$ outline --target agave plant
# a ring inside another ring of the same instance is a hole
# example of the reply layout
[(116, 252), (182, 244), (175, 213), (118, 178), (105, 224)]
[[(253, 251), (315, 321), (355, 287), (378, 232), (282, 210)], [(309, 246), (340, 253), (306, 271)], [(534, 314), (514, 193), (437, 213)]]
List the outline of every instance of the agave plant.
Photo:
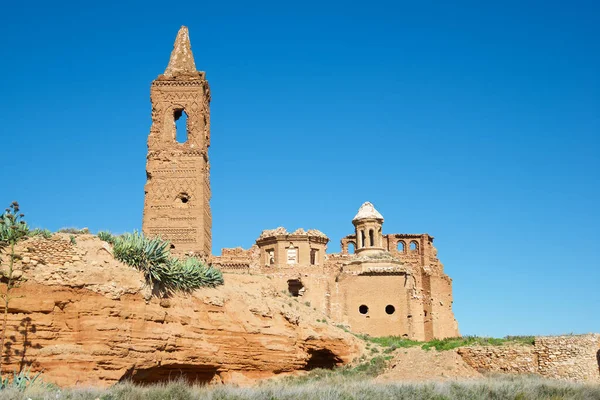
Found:
[(168, 289), (184, 291), (192, 291), (198, 288), (207, 286), (214, 287), (224, 283), (221, 270), (211, 267), (207, 267), (201, 260), (191, 257), (184, 260), (173, 258), (167, 269), (165, 270), (165, 274), (169, 278), (164, 280), (168, 283)]
[(144, 273), (145, 279), (150, 283), (162, 282), (164, 279), (164, 265), (168, 264), (170, 260), (169, 243), (157, 237), (153, 238), (146, 238), (143, 233), (133, 232), (135, 233), (127, 233), (119, 237), (114, 239), (113, 248), (113, 255), (116, 259), (140, 270)]
[(159, 238), (149, 238), (138, 232), (115, 237), (106, 232), (101, 232), (97, 235), (102, 239), (113, 244), (113, 255), (116, 259), (142, 271), (147, 282), (164, 292), (182, 291), (189, 292), (204, 286), (212, 287), (223, 284), (223, 276), (220, 270), (207, 266), (199, 259), (192, 257), (182, 260), (172, 257), (169, 251), (170, 243)]
[(20, 391), (24, 391), (27, 387), (33, 384), (40, 376), (42, 372), (39, 372), (32, 377), (30, 375), (30, 371), (27, 367), (19, 372), (13, 371), (12, 381), (9, 376), (2, 379), (0, 377), (0, 390), (11, 388), (16, 389)]
[(114, 244), (115, 240), (115, 238), (110, 232), (106, 231), (99, 231), (97, 235), (100, 239), (111, 244)]

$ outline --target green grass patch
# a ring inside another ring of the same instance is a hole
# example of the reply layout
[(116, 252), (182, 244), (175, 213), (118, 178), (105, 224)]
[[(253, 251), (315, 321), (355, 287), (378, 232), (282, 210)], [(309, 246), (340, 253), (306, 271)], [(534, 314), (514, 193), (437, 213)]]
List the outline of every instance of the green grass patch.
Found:
[(533, 345), (534, 341), (534, 336), (516, 336), (501, 338), (493, 338), (473, 336), (464, 336), (466, 337), (450, 338), (428, 341), (421, 346), (424, 350), (428, 350), (434, 348), (439, 351), (451, 350), (460, 347), (477, 345), (486, 346), (498, 346), (506, 344), (514, 344)]
[(512, 344), (533, 345), (534, 341), (534, 336), (508, 336), (504, 338), (493, 338), (473, 336), (456, 337), (456, 338), (435, 339), (427, 342), (416, 341), (397, 336), (375, 337), (371, 337), (367, 335), (356, 335), (360, 338), (367, 342), (376, 344), (384, 348), (383, 353), (389, 353), (399, 348), (406, 348), (420, 346), (423, 350), (428, 350), (433, 348), (439, 351), (444, 351), (466, 346), (478, 345), (487, 346), (498, 346), (506, 344)]
[(301, 384), (320, 381), (333, 382), (340, 382), (346, 380), (362, 380), (376, 377), (384, 372), (389, 359), (381, 356), (377, 356), (367, 361), (361, 362), (355, 365), (347, 365), (332, 369), (315, 369), (302, 376), (295, 376), (287, 377), (282, 380), (285, 384)]

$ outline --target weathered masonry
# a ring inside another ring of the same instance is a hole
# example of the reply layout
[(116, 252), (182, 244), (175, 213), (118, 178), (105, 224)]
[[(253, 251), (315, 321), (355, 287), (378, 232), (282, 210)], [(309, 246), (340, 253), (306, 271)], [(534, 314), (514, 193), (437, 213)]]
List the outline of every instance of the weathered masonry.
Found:
[(427, 234), (382, 234), (383, 216), (368, 202), (363, 204), (352, 221), (356, 232), (341, 239), (342, 252), (337, 254), (325, 254), (328, 237), (316, 229), (306, 231), (299, 229), (291, 233), (282, 228), (263, 231), (251, 249), (222, 249), (222, 256), (212, 257), (213, 264), (230, 273), (256, 273), (268, 275), (282, 291), (287, 291), (292, 297), (302, 297), (302, 301), (321, 311), (337, 323), (346, 325), (354, 332), (378, 336), (395, 335), (417, 340), (458, 336), (458, 327), (452, 309), (452, 281), (444, 272), (433, 243), (433, 237)]
[(209, 179), (210, 167), (208, 156), (208, 148), (210, 144), (210, 119), (209, 104), (211, 99), (209, 85), (205, 77), (205, 72), (197, 71), (192, 53), (187, 27), (182, 27), (178, 33), (168, 66), (163, 74), (153, 81), (151, 86), (152, 124), (148, 140), (147, 175), (143, 221), (143, 232), (153, 237), (158, 235), (171, 242), (171, 252), (175, 254), (192, 254), (207, 258), (211, 252), (211, 237), (212, 219), (210, 205), (211, 192)]
[(417, 340), (458, 336), (458, 327), (452, 309), (452, 281), (444, 272), (431, 236), (427, 234), (382, 234), (383, 217), (369, 201), (363, 204), (352, 221), (354, 232), (341, 240), (342, 251), (337, 254), (326, 254), (329, 238), (317, 229), (288, 231), (283, 228), (264, 230), (250, 249), (223, 249), (221, 256), (211, 256), (211, 250), (210, 167), (208, 153), (210, 142), (210, 89), (204, 73), (196, 70), (187, 28), (183, 26), (178, 33), (167, 69), (151, 84), (152, 124), (148, 141), (143, 229), (145, 235), (162, 237), (171, 243), (171, 252), (177, 256), (192, 255), (206, 259), (214, 265), (229, 273), (257, 273), (269, 276), (281, 289), (311, 305), (338, 323), (347, 325), (352, 331), (376, 336), (395, 335)]

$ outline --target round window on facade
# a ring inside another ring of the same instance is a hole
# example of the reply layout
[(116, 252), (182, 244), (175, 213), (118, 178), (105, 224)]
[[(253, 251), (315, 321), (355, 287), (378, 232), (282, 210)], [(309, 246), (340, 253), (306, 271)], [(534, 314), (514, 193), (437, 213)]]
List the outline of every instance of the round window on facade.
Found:
[(364, 315), (365, 314), (367, 314), (369, 309), (368, 306), (364, 305), (360, 305), (362, 306), (359, 306), (359, 312)]
[(394, 314), (395, 310), (395, 307), (392, 305), (387, 305), (385, 308), (386, 313), (390, 315)]

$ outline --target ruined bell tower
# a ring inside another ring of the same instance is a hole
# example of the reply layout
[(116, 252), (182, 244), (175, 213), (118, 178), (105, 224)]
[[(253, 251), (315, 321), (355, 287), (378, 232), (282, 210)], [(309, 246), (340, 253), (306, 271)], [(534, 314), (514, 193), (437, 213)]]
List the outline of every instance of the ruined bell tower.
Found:
[[(208, 148), (210, 144), (210, 90), (204, 72), (197, 71), (193, 56), (187, 27), (182, 26), (178, 32), (169, 63), (164, 73), (151, 83), (152, 123), (148, 139), (147, 176), (143, 222), (143, 232), (147, 235), (161, 237), (171, 242), (171, 253), (178, 255), (193, 253), (202, 257), (211, 255), (211, 236), (212, 219), (210, 205), (211, 192), (209, 179), (210, 167), (208, 156)], [(187, 123), (181, 124), (184, 119)]]

